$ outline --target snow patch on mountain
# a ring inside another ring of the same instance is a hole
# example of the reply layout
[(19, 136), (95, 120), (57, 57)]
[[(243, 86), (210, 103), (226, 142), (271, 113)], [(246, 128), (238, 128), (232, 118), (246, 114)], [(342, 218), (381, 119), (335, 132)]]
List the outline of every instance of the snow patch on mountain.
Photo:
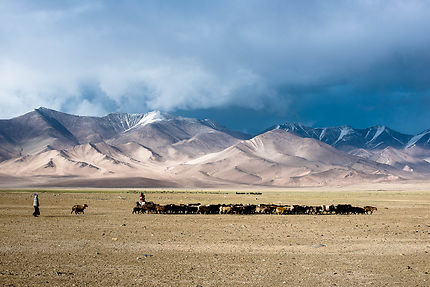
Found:
[(411, 138), (409, 142), (406, 144), (406, 148), (409, 148), (416, 144), (420, 139), (428, 134), (430, 134), (430, 130), (428, 130)]
[(133, 125), (131, 125), (127, 130), (126, 128), (125, 132), (135, 128), (138, 127), (142, 127), (152, 123), (158, 122), (166, 119), (166, 117), (159, 111), (152, 111), (142, 115), (138, 122)]
[(151, 111), (153, 112), (146, 113), (137, 124), (138, 125), (144, 126), (151, 123), (164, 120), (165, 118), (161, 113), (160, 111)]
[(324, 136), (326, 132), (327, 128), (324, 128), (321, 133), (319, 137), (320, 142)]
[(208, 126), (214, 129), (219, 129), (219, 127), (217, 123), (209, 119), (205, 119), (201, 121), (203, 122), (203, 123)]
[(340, 141), (347, 135), (353, 132), (353, 129), (349, 127), (345, 126), (346, 127), (341, 127), (341, 131), (339, 136), (337, 140), (332, 144), (335, 145)]
[(134, 126), (141, 120), (144, 115), (142, 114), (137, 114), (119, 113), (114, 113), (107, 116), (111, 122), (113, 121), (119, 124), (124, 130), (128, 130)]
[(370, 141), (369, 141), (365, 144), (368, 144), (372, 142), (379, 137), (382, 133), (383, 132), (385, 131), (385, 126), (379, 126), (378, 125), (377, 130), (375, 134)]

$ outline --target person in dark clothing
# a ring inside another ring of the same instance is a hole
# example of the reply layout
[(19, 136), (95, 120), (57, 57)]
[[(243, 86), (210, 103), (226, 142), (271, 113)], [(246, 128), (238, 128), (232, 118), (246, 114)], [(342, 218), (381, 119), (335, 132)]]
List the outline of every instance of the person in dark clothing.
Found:
[(38, 193), (35, 193), (34, 196), (33, 205), (34, 209), (33, 216), (37, 217), (38, 216), (40, 215), (39, 206), (39, 202)]

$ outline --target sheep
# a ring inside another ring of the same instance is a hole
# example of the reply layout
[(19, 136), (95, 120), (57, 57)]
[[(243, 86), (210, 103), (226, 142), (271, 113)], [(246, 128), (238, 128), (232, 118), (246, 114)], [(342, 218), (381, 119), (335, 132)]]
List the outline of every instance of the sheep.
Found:
[(72, 208), (71, 215), (74, 211), (76, 215), (77, 214), (82, 212), (84, 215), (84, 211), (87, 206), (88, 208), (88, 205), (86, 204), (82, 205), (74, 205)]

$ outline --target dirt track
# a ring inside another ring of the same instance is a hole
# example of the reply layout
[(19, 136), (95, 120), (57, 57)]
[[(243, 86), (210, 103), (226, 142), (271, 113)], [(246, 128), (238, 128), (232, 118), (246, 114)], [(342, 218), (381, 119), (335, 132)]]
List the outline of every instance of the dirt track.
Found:
[[(0, 285), (7, 286), (374, 286), (430, 286), (430, 192), (304, 192), (268, 192), (260, 196), (229, 193), (147, 193), (147, 199), (160, 203), (268, 203), (312, 204), (345, 203), (378, 206), (378, 211), (373, 215), (282, 215), (132, 215), (131, 210), (139, 194), (131, 193), (40, 193), (41, 214), (39, 218), (32, 218), (32, 193), (0, 192)], [(89, 206), (84, 215), (70, 215), (71, 205), (85, 203)]]

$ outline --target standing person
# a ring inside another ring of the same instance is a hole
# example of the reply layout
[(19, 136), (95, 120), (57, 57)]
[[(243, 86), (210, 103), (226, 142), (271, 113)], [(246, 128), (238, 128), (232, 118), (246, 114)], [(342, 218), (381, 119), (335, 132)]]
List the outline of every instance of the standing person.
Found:
[(39, 206), (39, 202), (38, 193), (35, 193), (34, 196), (33, 204), (34, 210), (33, 216), (37, 217), (38, 216), (40, 215)]
[(145, 196), (142, 192), (139, 197), (140, 202), (140, 206), (141, 204), (142, 206), (145, 201)]

